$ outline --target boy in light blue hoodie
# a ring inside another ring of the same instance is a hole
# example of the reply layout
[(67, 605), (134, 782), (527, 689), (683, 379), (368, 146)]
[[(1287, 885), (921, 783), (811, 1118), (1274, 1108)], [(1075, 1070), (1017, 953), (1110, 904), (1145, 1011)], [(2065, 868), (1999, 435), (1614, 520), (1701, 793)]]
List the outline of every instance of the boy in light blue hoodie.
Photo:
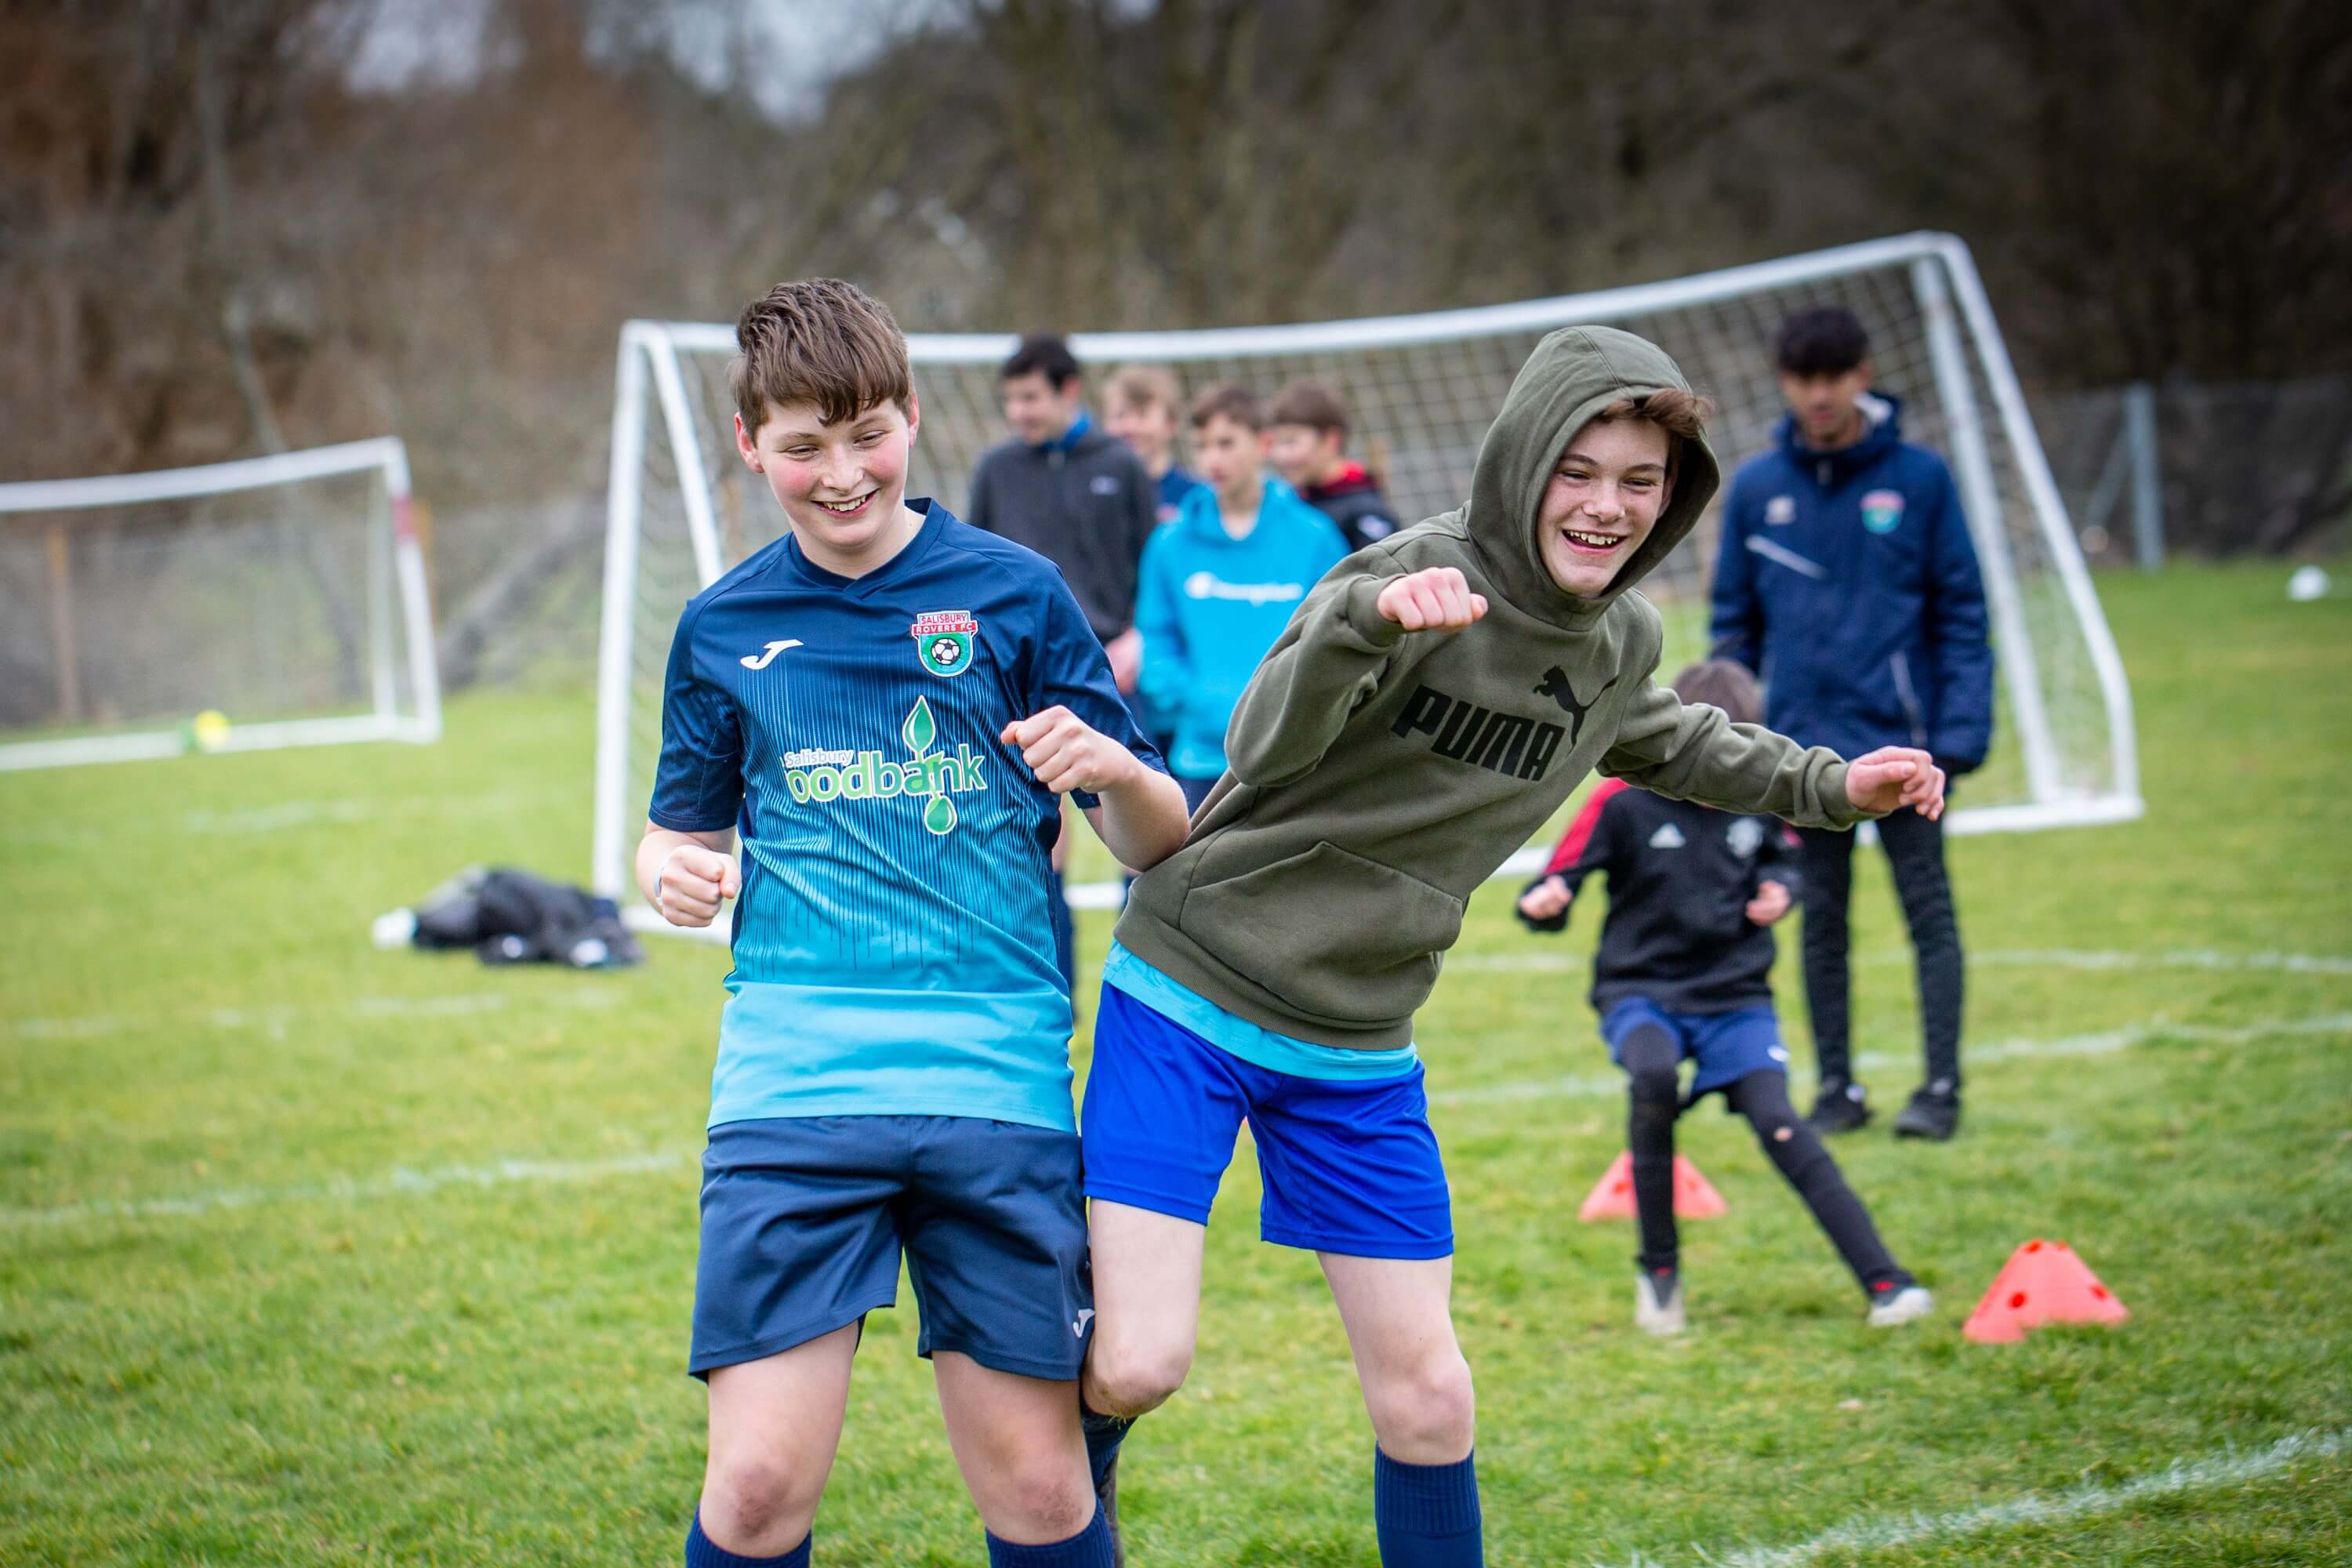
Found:
[(1282, 481), (1265, 475), (1265, 422), (1256, 397), (1242, 387), (1224, 385), (1202, 394), (1191, 409), (1193, 453), (1204, 483), (1186, 495), (1175, 520), (1159, 526), (1146, 546), (1139, 568), (1135, 625), (1144, 642), (1139, 690), (1155, 726), (1171, 738), (1168, 760), (1191, 807), (1196, 808), (1225, 770), (1224, 738), (1234, 708), (1264, 656), (1314, 584), (1349, 552), (1337, 526)]

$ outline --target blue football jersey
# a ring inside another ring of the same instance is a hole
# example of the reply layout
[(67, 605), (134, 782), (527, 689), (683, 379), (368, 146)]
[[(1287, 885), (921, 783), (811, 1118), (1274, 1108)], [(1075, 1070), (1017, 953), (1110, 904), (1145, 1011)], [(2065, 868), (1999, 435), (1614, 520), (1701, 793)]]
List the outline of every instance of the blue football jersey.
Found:
[(1069, 999), (1056, 965), (1049, 900), (1056, 896), (1048, 857), (1061, 821), (1056, 801), (999, 735), (1008, 723), (1059, 703), (1157, 768), (1163, 764), (1136, 728), (1084, 615), (1053, 563), (1024, 547), (963, 524), (930, 500), (908, 502), (925, 519), (916, 538), (878, 571), (849, 580), (813, 564), (789, 535), (749, 558), (688, 605), (671, 649), (651, 822), (683, 832), (739, 831), (742, 876), (709, 1124), (769, 1117), (882, 1114), (963, 1115), (1072, 1130)]

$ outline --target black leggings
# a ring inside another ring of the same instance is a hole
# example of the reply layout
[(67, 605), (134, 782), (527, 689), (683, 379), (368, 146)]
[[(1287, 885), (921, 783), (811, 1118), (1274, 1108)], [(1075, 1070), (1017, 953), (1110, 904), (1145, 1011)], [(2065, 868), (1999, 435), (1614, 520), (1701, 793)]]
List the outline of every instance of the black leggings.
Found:
[[(1732, 1109), (1748, 1120), (1765, 1154), (1801, 1196), (1865, 1291), (1902, 1272), (1879, 1238), (1866, 1210), (1816, 1134), (1798, 1117), (1788, 1098), (1785, 1075), (1778, 1070), (1759, 1070), (1744, 1077), (1727, 1091)], [(1680, 1111), (1677, 1044), (1664, 1029), (1654, 1024), (1637, 1028), (1622, 1041), (1621, 1054), (1633, 1080), (1628, 1132), (1642, 1247), (1637, 1260), (1645, 1271), (1677, 1267), (1678, 1237), (1673, 1209), (1674, 1126)]]
[[(1927, 1079), (1953, 1093), (1960, 1085), (1959, 1047), (1964, 985), (1964, 958), (1944, 856), (1942, 824), (1905, 808), (1877, 822), (1877, 834), (1885, 852), (1914, 948)], [(1803, 970), (1821, 1076), (1825, 1082), (1851, 1081), (1849, 924), (1853, 836), (1850, 831), (1802, 830), (1801, 865), (1804, 890)]]

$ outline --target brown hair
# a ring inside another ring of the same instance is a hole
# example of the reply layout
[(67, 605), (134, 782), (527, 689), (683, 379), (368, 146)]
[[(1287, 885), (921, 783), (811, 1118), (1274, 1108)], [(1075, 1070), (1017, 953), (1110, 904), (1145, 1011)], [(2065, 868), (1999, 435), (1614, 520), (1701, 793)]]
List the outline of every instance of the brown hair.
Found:
[(735, 329), (740, 351), (729, 368), (730, 392), (747, 430), (757, 432), (771, 405), (814, 404), (827, 425), (852, 419), (887, 399), (906, 410), (912, 393), (906, 342), (887, 307), (848, 282), (835, 279), (815, 279), (780, 284), (744, 310)]
[(1710, 705), (1720, 709), (1736, 723), (1751, 724), (1762, 722), (1762, 691), (1756, 678), (1745, 666), (1727, 659), (1712, 658), (1688, 665), (1675, 676), (1671, 685), (1685, 703)]
[(1183, 407), (1181, 387), (1172, 373), (1159, 365), (1133, 363), (1119, 368), (1106, 383), (1106, 398), (1109, 405), (1132, 407), (1159, 407), (1173, 419)]
[(1255, 432), (1264, 429), (1265, 421), (1262, 406), (1255, 395), (1245, 388), (1230, 383), (1208, 388), (1195, 398), (1190, 407), (1189, 423), (1194, 430), (1202, 429), (1214, 417), (1227, 417)]
[(1594, 424), (1626, 419), (1642, 419), (1660, 426), (1668, 436), (1667, 478), (1671, 480), (1678, 470), (1683, 442), (1703, 438), (1706, 423), (1716, 412), (1713, 399), (1678, 388), (1667, 388), (1641, 396), (1616, 400), (1593, 416)]
[(1344, 445), (1349, 427), (1346, 405), (1337, 391), (1323, 382), (1298, 379), (1285, 385), (1274, 400), (1270, 414), (1270, 424), (1307, 426), (1320, 432), (1337, 432)]

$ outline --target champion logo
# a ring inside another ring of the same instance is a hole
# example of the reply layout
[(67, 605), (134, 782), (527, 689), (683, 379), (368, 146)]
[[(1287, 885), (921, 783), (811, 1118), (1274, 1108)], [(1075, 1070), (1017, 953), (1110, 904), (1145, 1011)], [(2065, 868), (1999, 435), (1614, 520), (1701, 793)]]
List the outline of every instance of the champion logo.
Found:
[(1095, 1309), (1080, 1309), (1077, 1316), (1071, 1324), (1075, 1337), (1083, 1338), (1087, 1325), (1096, 1317)]
[(760, 654), (744, 656), (739, 661), (742, 668), (754, 671), (763, 669), (782, 651), (804, 646), (801, 639), (783, 639), (768, 642)]
[(1796, 510), (1793, 496), (1779, 495), (1769, 499), (1765, 509), (1764, 521), (1769, 525), (1786, 525), (1795, 522)]
[(1675, 824), (1669, 822), (1664, 824), (1653, 834), (1648, 842), (1651, 848), (1677, 849), (1685, 846), (1685, 837)]

